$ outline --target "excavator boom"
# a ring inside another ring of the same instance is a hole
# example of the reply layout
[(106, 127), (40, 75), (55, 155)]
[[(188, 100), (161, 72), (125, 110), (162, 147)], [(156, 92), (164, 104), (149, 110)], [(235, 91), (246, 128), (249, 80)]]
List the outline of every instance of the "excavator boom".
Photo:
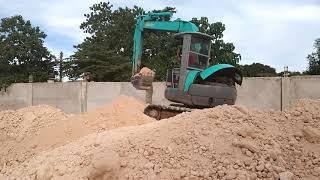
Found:
[(137, 74), (140, 69), (142, 51), (143, 41), (143, 31), (145, 30), (149, 30), (162, 31), (179, 33), (180, 32), (197, 32), (199, 31), (198, 27), (194, 24), (190, 22), (177, 19), (173, 21), (168, 21), (164, 20), (165, 18), (172, 17), (173, 13), (174, 12), (162, 12), (160, 13), (149, 13), (145, 15), (140, 15), (137, 17), (135, 30), (134, 35), (134, 43), (132, 61), (133, 68), (132, 71), (132, 75)]

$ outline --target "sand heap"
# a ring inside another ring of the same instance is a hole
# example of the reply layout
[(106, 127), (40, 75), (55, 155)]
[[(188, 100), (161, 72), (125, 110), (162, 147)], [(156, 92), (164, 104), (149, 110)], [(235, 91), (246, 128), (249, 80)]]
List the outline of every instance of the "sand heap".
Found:
[(139, 73), (142, 75), (147, 76), (154, 76), (155, 74), (155, 72), (150, 69), (146, 67), (143, 67), (140, 71)]
[(83, 114), (72, 116), (68, 116), (60, 110), (50, 106), (44, 105), (29, 107), (17, 110), (18, 111), (4, 111), (0, 112), (0, 141), (1, 145), (0, 152), (0, 169), (3, 166), (15, 166), (35, 156), (42, 151), (49, 150), (64, 145), (84, 136), (94, 132), (126, 126), (139, 125), (145, 123), (152, 122), (153, 120), (143, 114), (144, 104), (131, 97), (122, 96), (111, 103), (89, 112)]
[(135, 125), (139, 125), (147, 123), (154, 121), (154, 120), (143, 114), (144, 108), (145, 108), (145, 104), (139, 101), (132, 97), (126, 96), (119, 96), (116, 100), (109, 104), (100, 107), (79, 116), (75, 117), (77, 119), (84, 120), (86, 126), (95, 131), (102, 131), (122, 127), (130, 126)]
[(150, 69), (146, 67), (143, 67), (138, 73), (133, 76), (149, 76), (154, 77), (155, 76), (155, 72)]
[(264, 111), (250, 110), (240, 106), (220, 106), (215, 108), (184, 113), (172, 118), (139, 126), (120, 128), (99, 133), (94, 133), (68, 144), (40, 154), (36, 157), (14, 167), (5, 167), (1, 169), (0, 179), (12, 178), (41, 179), (168, 179), (279, 179), (320, 179), (320, 101), (307, 100), (299, 103), (291, 110), (284, 112), (273, 111), (269, 112)]
[(58, 120), (63, 120), (68, 116), (60, 110), (50, 106), (43, 105), (41, 106), (34, 106), (20, 109), (16, 111), (10, 110), (0, 111), (0, 141), (10, 140), (15, 140), (20, 141), (28, 134), (33, 134), (39, 129), (44, 127), (49, 126), (53, 123)]
[[(22, 162), (31, 155), (34, 151), (33, 149), (39, 148), (41, 149), (44, 147), (37, 147), (38, 144), (45, 144), (49, 133), (54, 133), (51, 131), (47, 133), (43, 134), (41, 130), (48, 129), (53, 126), (58, 122), (62, 122), (69, 117), (60, 110), (46, 105), (42, 105), (40, 106), (36, 106), (24, 108), (20, 109), (16, 111), (10, 110), (0, 112), (0, 142), (1, 146), (0, 151), (0, 163), (1, 165), (5, 164), (10, 165)], [(54, 144), (53, 142), (50, 144)]]

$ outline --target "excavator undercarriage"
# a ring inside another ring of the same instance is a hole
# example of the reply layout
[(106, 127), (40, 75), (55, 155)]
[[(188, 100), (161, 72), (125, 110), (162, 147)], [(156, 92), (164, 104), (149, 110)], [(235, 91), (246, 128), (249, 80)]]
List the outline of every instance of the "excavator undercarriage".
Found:
[(158, 120), (169, 118), (177, 115), (184, 112), (190, 112), (194, 109), (186, 107), (185, 107), (182, 105), (176, 106), (178, 105), (174, 104), (168, 106), (164, 105), (160, 105), (150, 104), (145, 108), (144, 113), (145, 114), (149, 116)]

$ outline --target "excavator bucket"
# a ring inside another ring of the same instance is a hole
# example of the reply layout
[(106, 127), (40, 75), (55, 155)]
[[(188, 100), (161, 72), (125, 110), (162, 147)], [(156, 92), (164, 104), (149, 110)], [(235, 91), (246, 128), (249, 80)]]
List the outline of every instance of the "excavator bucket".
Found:
[(148, 90), (152, 88), (152, 82), (154, 81), (155, 73), (151, 70), (148, 68), (145, 67), (141, 69), (139, 73), (135, 74), (131, 79), (131, 82), (134, 87), (139, 90)]

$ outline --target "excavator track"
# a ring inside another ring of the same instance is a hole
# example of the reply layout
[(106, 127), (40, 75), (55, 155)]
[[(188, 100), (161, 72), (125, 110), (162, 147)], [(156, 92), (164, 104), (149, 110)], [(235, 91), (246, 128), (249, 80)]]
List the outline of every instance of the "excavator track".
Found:
[(145, 114), (148, 116), (156, 119), (159, 120), (172, 117), (183, 112), (191, 112), (193, 109), (181, 106), (171, 106), (160, 105), (150, 104), (145, 108), (144, 113)]

